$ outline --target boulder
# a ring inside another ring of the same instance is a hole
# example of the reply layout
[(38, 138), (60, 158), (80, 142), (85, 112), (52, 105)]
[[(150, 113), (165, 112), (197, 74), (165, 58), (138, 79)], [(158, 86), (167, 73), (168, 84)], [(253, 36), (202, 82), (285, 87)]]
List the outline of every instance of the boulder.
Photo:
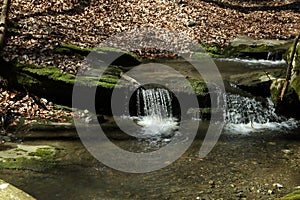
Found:
[(0, 199), (3, 200), (35, 200), (35, 198), (34, 198), (28, 194), (12, 185), (0, 179)]
[(272, 83), (276, 78), (274, 77), (283, 76), (284, 73), (285, 75), (285, 71), (281, 69), (270, 69), (266, 70), (257, 70), (255, 71), (242, 74), (238, 74), (230, 76), (229, 81), (230, 82), (234, 84), (239, 88), (255, 96), (268, 97), (270, 96), (270, 87)]
[(223, 54), (224, 54), (228, 57), (246, 57), (258, 59), (264, 59), (277, 60), (282, 58), (282, 56), (293, 42), (292, 40), (287, 41), (285, 40), (268, 40), (264, 39), (256, 40), (251, 38), (247, 36), (238, 36), (238, 37), (232, 40), (227, 48), (225, 48)]

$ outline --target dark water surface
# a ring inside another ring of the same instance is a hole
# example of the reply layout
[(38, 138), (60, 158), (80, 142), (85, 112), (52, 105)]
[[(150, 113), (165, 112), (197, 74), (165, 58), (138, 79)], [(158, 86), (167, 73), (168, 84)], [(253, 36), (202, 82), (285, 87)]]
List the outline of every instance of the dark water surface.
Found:
[[(289, 132), (276, 132), (268, 131), (247, 135), (238, 135), (223, 133), (217, 144), (210, 154), (202, 160), (197, 157), (207, 125), (205, 122), (201, 122), (199, 132), (193, 144), (185, 154), (175, 162), (164, 168), (150, 173), (136, 174), (125, 173), (108, 168), (92, 157), (79, 140), (38, 140), (24, 141), (24, 144), (52, 145), (61, 149), (57, 156), (57, 167), (41, 172), (30, 170), (1, 170), (0, 178), (24, 190), (38, 199), (197, 199), (239, 199), (243, 197), (250, 199), (273, 199), (291, 191), (295, 187), (300, 185), (300, 129)], [(132, 140), (114, 140), (115, 143), (124, 148), (137, 145)], [(278, 183), (284, 186), (281, 190), (272, 185)]]

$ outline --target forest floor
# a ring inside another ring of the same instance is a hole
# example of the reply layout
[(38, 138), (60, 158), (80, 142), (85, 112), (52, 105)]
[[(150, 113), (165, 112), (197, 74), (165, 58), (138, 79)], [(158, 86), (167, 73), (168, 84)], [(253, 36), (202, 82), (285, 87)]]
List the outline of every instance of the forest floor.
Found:
[[(113, 35), (138, 28), (160, 28), (179, 32), (186, 35), (195, 41), (211, 45), (226, 46), (233, 39), (240, 35), (248, 36), (255, 39), (280, 39), (285, 40), (294, 38), (300, 32), (300, 2), (296, 0), (264, 0), (260, 1), (230, 0), (174, 0), (170, 1), (160, 0), (148, 0), (142, 1), (136, 0), (122, 1), (91, 0), (83, 1), (74, 0), (58, 1), (54, 0), (45, 1), (13, 0), (11, 4), (8, 17), (9, 21), (9, 35), (6, 46), (3, 50), (2, 55), (6, 60), (18, 60), (19, 62), (32, 63), (45, 66), (55, 66), (68, 73), (76, 74), (82, 60), (74, 56), (56, 54), (55, 49), (61, 44), (72, 44), (82, 47), (95, 47)], [(155, 52), (143, 49), (143, 51), (137, 50), (140, 55), (146, 57), (154, 57)], [(174, 42), (172, 37), (165, 39)], [(115, 41), (119, 44), (123, 41)]]

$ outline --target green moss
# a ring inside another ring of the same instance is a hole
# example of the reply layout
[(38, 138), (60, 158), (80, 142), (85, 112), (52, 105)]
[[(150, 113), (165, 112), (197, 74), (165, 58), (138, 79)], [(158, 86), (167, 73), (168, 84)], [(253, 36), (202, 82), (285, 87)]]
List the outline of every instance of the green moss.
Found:
[[(295, 57), (294, 58), (296, 62), (296, 66), (295, 68), (296, 70), (300, 70), (300, 43), (297, 44), (297, 45)], [(290, 60), (291, 53), (293, 49), (293, 45), (291, 45), (284, 55), (284, 59), (288, 61)]]
[(71, 74), (65, 74), (61, 72), (58, 68), (51, 66), (46, 66), (48, 67), (36, 65), (22, 64), (19, 63), (15, 66), (23, 71), (18, 73), (17, 79), (20, 84), (29, 86), (40, 85), (42, 81), (49, 79), (60, 82), (66, 84), (74, 84), (76, 79), (78, 84), (81, 84), (87, 86), (94, 86), (98, 85), (98, 86), (111, 89), (114, 88), (118, 80), (118, 76), (122, 70), (119, 68), (108, 68), (108, 70), (98, 81), (98, 77), (89, 77), (85, 76), (77, 78)]
[(17, 157), (5, 158), (0, 158), (0, 169), (28, 169), (40, 171), (50, 168), (55, 166), (56, 162), (55, 161), (55, 154), (54, 149), (50, 148), (38, 148), (35, 152), (31, 152), (27, 154), (27, 151), (23, 149), (17, 149), (13, 150), (16, 152)]
[(39, 157), (44, 160), (52, 160), (53, 158), (54, 153), (53, 149), (49, 148), (40, 148), (35, 151), (37, 152), (32, 152), (27, 155), (32, 156), (34, 156)]
[(28, 74), (21, 72), (17, 73), (16, 72), (16, 77), (18, 84), (25, 85), (30, 87), (37, 84), (40, 84), (40, 81), (37, 79), (33, 77), (28, 75)]
[[(207, 44), (203, 42), (202, 41), (200, 45), (193, 48), (193, 51), (197, 53), (195, 53), (196, 58), (200, 58), (206, 55), (206, 56), (215, 57), (224, 57), (223, 54), (223, 48), (221, 46), (217, 45)], [(202, 51), (205, 50), (205, 52)]]
[(274, 48), (269, 46), (263, 45), (259, 45), (261, 46), (240, 46), (240, 50), (238, 51), (245, 53), (253, 53), (251, 52), (255, 53), (268, 52), (272, 50)]
[(60, 44), (58, 48), (55, 49), (55, 52), (61, 54), (70, 55), (83, 56), (87, 56), (92, 50), (93, 49), (87, 48), (82, 48), (75, 45), (69, 44)]
[(293, 80), (291, 84), (291, 87), (294, 89), (298, 96), (299, 102), (300, 100), (300, 76), (299, 75), (294, 79)]
[(10, 158), (5, 160), (5, 162), (1, 161), (3, 162), (0, 161), (0, 169), (18, 169), (16, 170), (24, 169), (28, 169), (40, 171), (54, 167), (55, 163), (54, 161), (47, 160), (42, 160), (31, 158), (31, 159), (23, 157), (19, 157), (21, 158)]
[(206, 84), (203, 80), (193, 79), (189, 79), (189, 81), (191, 85), (194, 90), (196, 95), (199, 96), (206, 96), (208, 93), (208, 89)]
[(283, 197), (278, 199), (279, 200), (300, 200), (300, 190), (297, 190)]
[[(17, 63), (15, 66), (18, 68), (22, 69), (22, 71), (27, 72), (31, 72), (29, 73), (34, 74), (39, 76), (43, 76), (53, 80), (60, 81), (62, 81), (66, 83), (70, 83), (73, 84), (75, 79), (75, 76), (71, 74), (65, 74), (60, 71), (61, 70), (56, 67), (52, 66), (46, 66), (48, 67), (36, 65), (30, 64), (23, 64)], [(32, 80), (32, 78), (28, 80)], [(28, 75), (27, 77), (24, 78), (28, 78)], [(37, 82), (32, 82), (35, 83)]]

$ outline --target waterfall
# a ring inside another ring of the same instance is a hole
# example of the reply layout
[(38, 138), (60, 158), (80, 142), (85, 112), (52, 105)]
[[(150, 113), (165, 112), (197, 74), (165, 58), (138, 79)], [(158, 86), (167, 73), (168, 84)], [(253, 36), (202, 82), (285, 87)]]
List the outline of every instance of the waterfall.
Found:
[(275, 111), (274, 105), (270, 98), (267, 99), (265, 103), (263, 103), (252, 98), (229, 94), (227, 97), (227, 108), (225, 116), (226, 125), (225, 128), (232, 132), (242, 133), (246, 133), (258, 131), (264, 129), (268, 129), (277, 130), (295, 128), (297, 125), (297, 121), (293, 119), (287, 119), (286, 117), (278, 115)]
[(137, 120), (137, 124), (143, 127), (143, 132), (145, 135), (156, 136), (168, 136), (172, 134), (178, 127), (178, 120), (173, 116), (172, 111), (172, 98), (171, 93), (167, 90), (162, 88), (148, 89), (143, 89), (139, 88), (137, 92), (137, 113), (138, 115)]
[(141, 115), (148, 116), (155, 116), (161, 118), (165, 118), (172, 117), (172, 104), (171, 95), (168, 90), (160, 88), (156, 88), (158, 89), (146, 89), (148, 90), (142, 89), (138, 90), (137, 95), (137, 103), (138, 115), (141, 116)]

